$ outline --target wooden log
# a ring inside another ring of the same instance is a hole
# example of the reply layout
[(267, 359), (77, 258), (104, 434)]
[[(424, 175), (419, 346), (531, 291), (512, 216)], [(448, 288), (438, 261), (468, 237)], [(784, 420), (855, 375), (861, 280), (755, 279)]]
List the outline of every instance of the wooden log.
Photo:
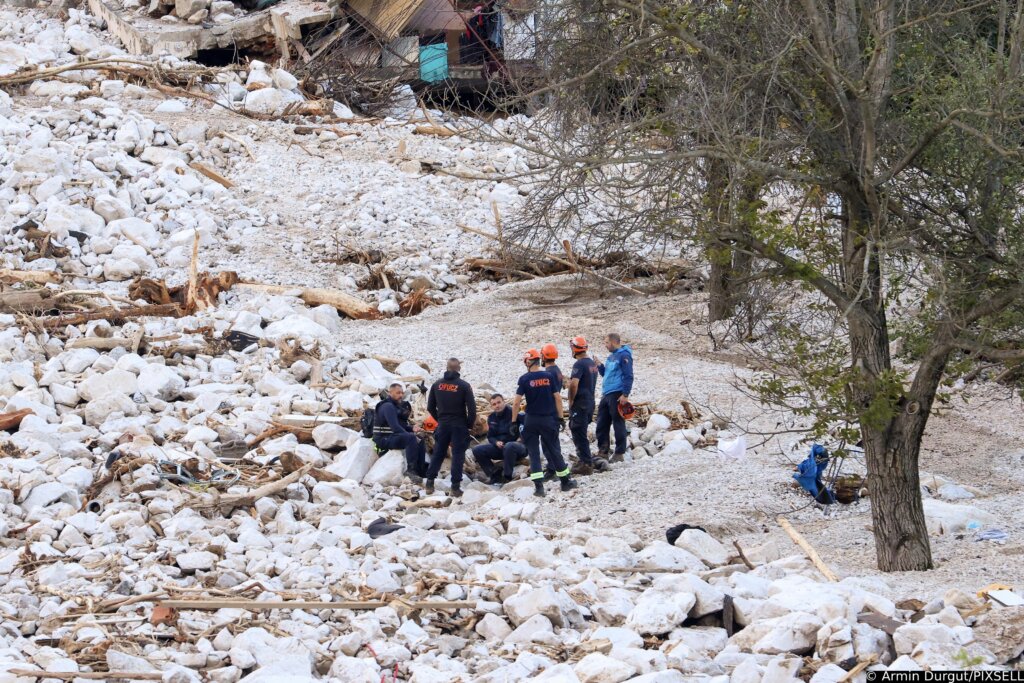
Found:
[(44, 679), (56, 679), (68, 681), (72, 681), (76, 679), (97, 680), (103, 681), (108, 680), (163, 680), (163, 672), (124, 672), (118, 671), (96, 672), (53, 672), (34, 669), (10, 669), (8, 673), (21, 677), (26, 677)]
[(53, 298), (54, 291), (44, 289), (28, 289), (30, 290), (9, 291), (0, 293), (0, 311), (32, 314), (53, 309), (58, 305)]
[(180, 317), (181, 309), (175, 304), (164, 304), (115, 308), (107, 308), (87, 313), (64, 315), (39, 318), (38, 320), (45, 328), (54, 329), (70, 325), (80, 325), (96, 320), (106, 320), (114, 324), (120, 324), (129, 319), (140, 317)]
[(199, 510), (209, 510), (252, 506), (256, 500), (271, 496), (286, 488), (303, 477), (312, 469), (312, 465), (306, 465), (279, 480), (269, 483), (243, 494), (232, 494), (220, 496), (211, 503), (198, 503), (191, 506)]
[(875, 654), (871, 654), (856, 665), (842, 677), (838, 679), (838, 683), (846, 683), (854, 680), (866, 669), (878, 660), (878, 656)]
[(475, 609), (477, 603), (473, 601), (410, 601), (399, 599), (392, 601), (377, 600), (365, 601), (291, 601), (287, 600), (265, 601), (234, 599), (207, 599), (203, 600), (167, 600), (159, 602), (159, 606), (181, 610), (203, 610), (240, 609), (252, 611), (259, 611), (285, 609), (339, 609), (361, 611), (373, 610), (397, 604), (409, 609), (420, 610), (434, 609), (438, 610)]
[(56, 272), (34, 271), (11, 269), (0, 269), (0, 282), (10, 283), (19, 282), (29, 282), (37, 284), (44, 284), (59, 283), (62, 279), (62, 275)]
[(323, 288), (311, 288), (270, 285), (248, 282), (241, 282), (234, 287), (276, 295), (285, 294), (292, 291), (299, 291), (299, 297), (309, 306), (328, 305), (332, 306), (349, 317), (356, 319), (375, 319), (381, 317), (376, 309), (366, 302), (356, 297), (341, 291)]
[(132, 339), (120, 338), (86, 337), (81, 337), (69, 341), (65, 346), (65, 350), (85, 348), (100, 350), (112, 350), (116, 348), (131, 348), (134, 343)]
[(796, 544), (800, 547), (815, 566), (830, 582), (838, 582), (839, 578), (824, 562), (810, 543), (792, 527), (788, 520), (781, 516), (776, 518), (777, 522)]

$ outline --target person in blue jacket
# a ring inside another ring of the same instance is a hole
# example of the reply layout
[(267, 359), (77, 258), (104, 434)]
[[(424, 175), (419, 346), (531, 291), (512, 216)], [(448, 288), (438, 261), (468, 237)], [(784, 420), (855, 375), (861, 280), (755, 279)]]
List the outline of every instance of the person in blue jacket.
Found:
[[(619, 411), (619, 404), (627, 403), (633, 387), (634, 376), (632, 351), (628, 345), (623, 345), (619, 333), (609, 333), (605, 339), (605, 345), (610, 354), (604, 363), (598, 363), (597, 368), (602, 378), (602, 398), (598, 408), (596, 422), (596, 434), (599, 456), (613, 462), (621, 461), (627, 449), (628, 433), (624, 419)], [(615, 455), (610, 457), (610, 430), (614, 430), (615, 438)]]
[(827, 449), (819, 444), (813, 444), (809, 456), (798, 465), (797, 472), (792, 475), (802, 488), (812, 495), (818, 502), (829, 504), (835, 501), (832, 492), (824, 485), (823, 476), (829, 464), (830, 459)]

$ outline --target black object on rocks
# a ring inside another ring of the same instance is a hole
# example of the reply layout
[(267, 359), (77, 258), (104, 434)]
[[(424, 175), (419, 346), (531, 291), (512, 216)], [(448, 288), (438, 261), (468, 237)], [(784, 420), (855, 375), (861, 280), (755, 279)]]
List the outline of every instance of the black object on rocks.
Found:
[(401, 525), (393, 524), (389, 524), (385, 518), (379, 518), (370, 523), (367, 529), (367, 532), (370, 537), (374, 539), (387, 535), (404, 527)]

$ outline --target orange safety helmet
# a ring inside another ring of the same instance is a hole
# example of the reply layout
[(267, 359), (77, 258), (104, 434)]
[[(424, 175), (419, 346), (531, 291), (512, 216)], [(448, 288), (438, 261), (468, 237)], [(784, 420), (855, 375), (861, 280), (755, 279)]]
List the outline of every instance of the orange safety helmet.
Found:
[(618, 404), (618, 411), (624, 420), (630, 420), (636, 415), (636, 409), (633, 404), (627, 401), (627, 402)]
[(532, 364), (535, 361), (541, 361), (541, 356), (540, 352), (536, 349), (531, 348), (526, 351), (523, 356), (523, 361), (528, 362)]
[(430, 433), (434, 432), (438, 425), (437, 420), (432, 416), (427, 416), (424, 420), (422, 426), (423, 430)]
[(557, 360), (558, 356), (558, 351), (556, 345), (552, 343), (548, 343), (543, 346), (541, 350), (541, 353), (544, 360)]
[(586, 340), (583, 336), (576, 336), (569, 341), (570, 347), (574, 354), (579, 352), (588, 350), (589, 346)]

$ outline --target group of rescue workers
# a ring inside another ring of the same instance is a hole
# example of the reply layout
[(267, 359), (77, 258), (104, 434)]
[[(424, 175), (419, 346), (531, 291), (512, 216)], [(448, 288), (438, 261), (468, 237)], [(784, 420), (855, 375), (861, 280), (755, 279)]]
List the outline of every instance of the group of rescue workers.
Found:
[[(512, 481), (515, 464), (528, 458), (530, 479), (534, 481), (536, 497), (544, 497), (544, 481), (558, 478), (563, 492), (578, 487), (571, 474), (584, 475), (607, 470), (610, 462), (621, 461), (628, 445), (627, 421), (635, 411), (629, 399), (633, 383), (633, 353), (617, 333), (609, 333), (604, 340), (609, 354), (603, 363), (588, 355), (589, 345), (581, 335), (569, 340), (574, 363), (567, 383), (557, 364), (558, 350), (554, 343), (527, 350), (522, 359), (527, 371), (519, 379), (511, 407), (500, 393), (491, 395), (485, 442), (473, 447), (473, 456), (491, 484), (499, 486)], [(451, 357), (444, 374), (429, 390), (427, 404), (428, 417), (422, 425), (410, 423), (412, 412), (401, 383), (394, 383), (372, 413), (372, 437), (379, 450), (403, 449), (406, 459), (406, 475), (415, 483), (424, 485), (427, 493), (434, 493), (435, 481), (446, 455), (451, 451), (451, 496), (461, 497), (465, 456), (477, 418), (477, 405), (471, 385), (461, 378), (461, 362)], [(558, 433), (568, 426), (579, 460), (571, 469), (562, 454)], [(597, 456), (592, 453), (587, 431), (596, 411)], [(424, 436), (433, 431), (434, 446), (428, 461)], [(597, 402), (597, 376), (602, 376), (602, 396)], [(610, 432), (614, 432), (615, 448), (612, 453)], [(567, 400), (563, 402), (562, 389), (567, 386)], [(542, 451), (548, 467), (542, 468)]]

